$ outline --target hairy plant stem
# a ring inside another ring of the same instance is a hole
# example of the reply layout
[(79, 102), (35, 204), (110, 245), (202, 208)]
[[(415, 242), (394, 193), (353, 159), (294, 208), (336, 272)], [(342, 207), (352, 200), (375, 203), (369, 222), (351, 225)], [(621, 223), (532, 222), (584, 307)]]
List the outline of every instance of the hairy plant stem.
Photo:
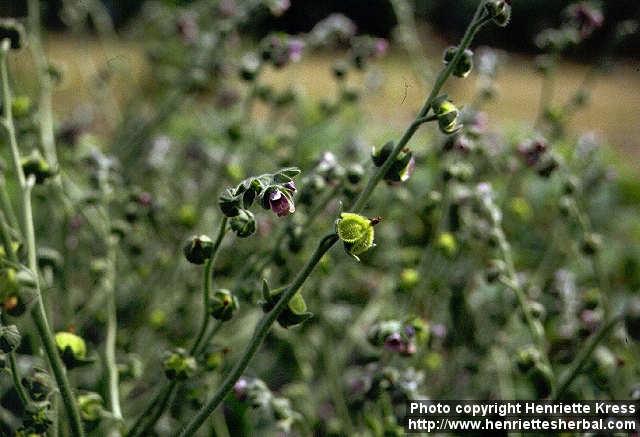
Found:
[(107, 370), (108, 388), (108, 404), (115, 420), (122, 421), (123, 419), (119, 396), (119, 377), (116, 358), (117, 318), (116, 295), (115, 285), (117, 262), (117, 239), (113, 236), (107, 236), (107, 248), (108, 268), (104, 280), (107, 304), (107, 330), (105, 344), (105, 362)]
[(18, 179), (21, 192), (22, 208), (22, 222), (27, 244), (28, 260), (28, 267), (34, 275), (36, 293), (35, 304), (31, 310), (31, 314), (44, 347), (50, 365), (62, 397), (70, 424), (72, 435), (83, 437), (84, 433), (75, 398), (68, 380), (65, 369), (56, 348), (54, 338), (48, 323), (39, 283), (37, 264), (35, 236), (31, 200), (31, 190), (35, 182), (34, 176), (26, 178), (21, 165), (19, 151), (16, 138), (11, 107), (11, 95), (8, 78), (7, 60), (10, 44), (9, 39), (4, 39), (0, 44), (0, 74), (2, 81), (2, 97), (3, 107), (5, 112), (3, 122), (8, 134), (15, 173)]
[[(214, 244), (212, 256), (206, 262), (204, 267), (202, 292), (203, 318), (199, 331), (193, 344), (189, 351), (189, 355), (195, 355), (201, 346), (210, 323), (211, 317), (208, 311), (209, 301), (209, 297), (212, 287), (212, 273), (220, 246), (227, 231), (228, 218), (223, 215)], [(131, 437), (143, 436), (149, 433), (166, 408), (178, 385), (178, 380), (173, 380), (167, 384), (160, 390), (140, 416), (127, 435)], [(221, 322), (214, 329), (212, 335), (206, 337), (207, 341), (211, 340), (211, 336), (220, 328)]]
[(624, 316), (620, 314), (612, 318), (601, 327), (598, 332), (593, 335), (585, 346), (580, 350), (571, 364), (567, 372), (561, 377), (557, 387), (552, 393), (550, 400), (557, 400), (561, 398), (574, 380), (580, 373), (585, 365), (588, 361), (598, 344), (606, 338), (619, 322), (624, 321)]
[[(248, 345), (241, 357), (213, 396), (189, 422), (181, 431), (179, 435), (183, 437), (193, 436), (200, 427), (215, 410), (228, 394), (247, 367), (267, 335), (270, 329), (286, 306), (304, 283), (323, 256), (338, 240), (338, 236), (332, 233), (322, 238), (313, 254), (291, 284), (287, 287), (274, 307), (260, 320)], [(370, 178), (365, 188), (352, 208), (353, 212), (359, 213), (363, 210), (377, 185), (383, 178), (400, 152), (406, 145), (424, 121), (434, 100), (462, 57), (464, 51), (470, 44), (474, 36), (481, 26), (488, 21), (483, 15), (484, 1), (481, 1), (452, 61), (441, 71), (430, 94), (415, 120), (407, 129), (400, 140), (384, 163)]]
[(40, 31), (41, 25), (40, 4), (39, 0), (28, 0), (28, 13), (30, 42), (30, 46), (37, 69), (38, 73), (38, 79), (40, 87), (38, 112), (40, 131), (40, 140), (45, 158), (53, 170), (57, 172), (58, 166), (57, 154), (55, 147), (55, 139), (53, 122), (52, 97), (53, 84), (48, 69), (49, 65), (42, 44), (41, 35)]

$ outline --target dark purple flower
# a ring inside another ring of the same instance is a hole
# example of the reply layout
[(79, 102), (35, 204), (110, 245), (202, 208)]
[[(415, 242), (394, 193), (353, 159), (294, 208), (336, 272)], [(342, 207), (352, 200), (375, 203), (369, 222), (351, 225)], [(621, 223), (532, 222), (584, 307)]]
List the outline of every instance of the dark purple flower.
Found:
[(594, 31), (602, 26), (604, 22), (604, 17), (601, 11), (587, 2), (581, 2), (581, 3), (570, 6), (568, 10), (568, 14), (571, 20), (577, 27), (581, 37), (585, 38), (591, 35)]
[(380, 57), (384, 55), (387, 51), (389, 44), (387, 40), (383, 38), (378, 38), (375, 40), (374, 47), (374, 52), (375, 56)]
[(521, 144), (518, 148), (519, 153), (521, 154), (524, 159), (527, 166), (531, 167), (537, 164), (540, 160), (543, 154), (547, 151), (548, 147), (544, 141), (540, 140), (530, 140)]
[(193, 44), (197, 39), (199, 31), (197, 20), (195, 14), (185, 13), (178, 19), (177, 24), (177, 30), (180, 37), (185, 44)]
[(285, 188), (291, 193), (292, 193), (296, 192), (296, 188), (294, 180), (289, 182), (287, 182), (282, 186)]
[(447, 333), (447, 329), (445, 325), (441, 324), (434, 324), (431, 329), (431, 331), (435, 337), (439, 338), (443, 338), (445, 337)]
[(248, 384), (247, 380), (245, 378), (242, 378), (238, 379), (233, 388), (234, 393), (236, 397), (240, 400), (241, 400), (245, 399), (247, 394)]
[(393, 333), (386, 337), (384, 343), (384, 347), (388, 350), (396, 352), (403, 352), (405, 349), (405, 343), (399, 333)]
[(280, 217), (286, 216), (295, 212), (295, 207), (292, 201), (281, 191), (276, 189), (268, 194), (268, 201), (270, 209)]

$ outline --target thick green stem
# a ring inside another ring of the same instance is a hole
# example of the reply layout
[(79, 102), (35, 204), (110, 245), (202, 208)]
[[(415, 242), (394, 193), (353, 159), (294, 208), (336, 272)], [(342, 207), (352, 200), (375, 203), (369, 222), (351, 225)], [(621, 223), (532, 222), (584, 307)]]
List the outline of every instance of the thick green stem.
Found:
[(481, 0), (471, 23), (464, 35), (462, 40), (454, 57), (440, 73), (437, 78), (433, 88), (425, 103), (413, 123), (409, 126), (384, 163), (370, 178), (365, 188), (356, 201), (352, 208), (353, 212), (358, 213), (363, 211), (371, 195), (378, 184), (384, 177), (393, 164), (396, 157), (405, 147), (423, 122), (428, 121), (427, 116), (435, 99), (436, 99), (445, 83), (452, 73), (455, 67), (462, 57), (464, 50), (468, 48), (478, 30), (488, 21), (482, 17), (484, 2)]
[(39, 0), (28, 0), (28, 10), (30, 41), (30, 45), (35, 63), (37, 67), (40, 89), (38, 114), (39, 115), (40, 139), (45, 158), (49, 164), (53, 169), (57, 170), (58, 166), (57, 153), (55, 147), (55, 141), (52, 104), (52, 92), (53, 86), (50, 74), (48, 70), (48, 62), (42, 45), (40, 29), (41, 29), (40, 8), (40, 4)]
[(9, 40), (5, 39), (1, 42), (0, 53), (0, 73), (2, 81), (2, 100), (5, 113), (4, 124), (8, 133), (15, 172), (19, 182), (22, 196), (22, 224), (27, 242), (28, 258), (28, 266), (34, 276), (36, 284), (36, 298), (31, 313), (43, 345), (63, 400), (73, 435), (78, 436), (84, 436), (82, 425), (75, 398), (70, 387), (63, 364), (56, 348), (53, 336), (48, 323), (39, 285), (33, 217), (31, 202), (31, 189), (35, 181), (32, 176), (27, 180), (22, 169), (11, 108), (11, 95), (9, 87), (7, 67), (7, 56), (9, 49)]
[(117, 318), (116, 296), (115, 284), (117, 261), (117, 247), (115, 237), (108, 236), (107, 248), (108, 268), (105, 278), (105, 288), (107, 304), (107, 330), (105, 344), (105, 356), (108, 384), (108, 405), (115, 419), (119, 421), (123, 419), (119, 395), (119, 377), (116, 358)]
[(618, 323), (625, 319), (621, 314), (609, 320), (606, 324), (602, 326), (598, 332), (592, 336), (588, 343), (578, 353), (575, 359), (570, 366), (568, 370), (562, 377), (557, 388), (551, 395), (551, 400), (556, 400), (560, 399), (575, 379), (580, 373), (595, 349), (601, 341), (605, 339)]
[[(256, 328), (253, 336), (242, 356), (225, 379), (212, 398), (201, 409), (180, 433), (182, 437), (192, 436), (215, 410), (232, 389), (235, 383), (245, 370), (267, 335), (271, 327), (290, 300), (304, 283), (324, 254), (339, 240), (335, 234), (331, 234), (324, 237), (320, 242), (314, 253), (305, 266), (298, 274), (291, 285), (287, 287), (274, 308), (261, 319)], [(352, 209), (356, 213), (361, 212), (364, 208), (374, 190), (391, 166), (395, 158), (410, 140), (423, 122), (440, 90), (462, 57), (464, 51), (470, 44), (475, 34), (487, 21), (482, 15), (485, 1), (481, 1), (453, 59), (440, 74), (430, 94), (415, 120), (406, 131), (385, 162), (370, 178), (365, 188), (356, 201)]]

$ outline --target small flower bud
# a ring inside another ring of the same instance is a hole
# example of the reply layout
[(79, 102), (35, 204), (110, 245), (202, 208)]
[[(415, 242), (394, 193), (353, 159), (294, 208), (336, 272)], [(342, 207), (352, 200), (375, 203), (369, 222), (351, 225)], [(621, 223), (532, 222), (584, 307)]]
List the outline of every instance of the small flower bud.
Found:
[(511, 15), (511, 11), (510, 0), (491, 0), (484, 4), (486, 12), (487, 10), (488, 15), (494, 22), (496, 24), (501, 27), (505, 27), (509, 22)]
[(532, 346), (519, 350), (516, 355), (516, 364), (519, 370), (523, 373), (527, 373), (540, 361), (541, 357), (539, 350)]
[(30, 175), (34, 175), (37, 184), (41, 184), (54, 175), (54, 173), (47, 162), (37, 153), (32, 154), (32, 155), (22, 158), (21, 163), (23, 171), (26, 177), (29, 177)]
[(241, 238), (245, 238), (250, 236), (255, 233), (256, 229), (256, 221), (254, 215), (249, 211), (245, 209), (240, 209), (238, 215), (234, 217), (230, 218), (230, 228), (235, 232), (237, 236)]
[(381, 167), (384, 163), (389, 157), (394, 147), (394, 141), (389, 141), (381, 148), (379, 150), (374, 148), (372, 152), (372, 158), (373, 162), (376, 167)]
[(626, 329), (629, 335), (636, 341), (640, 341), (640, 298), (635, 297), (628, 303), (626, 308), (625, 315), (625, 323)]
[(538, 320), (542, 320), (545, 318), (546, 314), (546, 310), (544, 306), (540, 302), (534, 301), (529, 301), (527, 304), (529, 310), (532, 317)]
[(47, 431), (53, 423), (52, 417), (52, 413), (49, 402), (44, 402), (40, 403), (30, 403), (26, 405), (23, 417), (23, 424), (24, 428), (35, 433), (38, 435), (46, 433)]
[(54, 384), (49, 374), (45, 371), (36, 367), (31, 375), (23, 377), (21, 382), (28, 392), (30, 396), (34, 401), (39, 402), (46, 400), (53, 391), (54, 387)]
[(446, 95), (442, 95), (433, 101), (432, 108), (438, 119), (439, 127), (442, 132), (447, 135), (451, 135), (461, 129), (462, 125), (458, 123), (459, 111), (455, 105), (450, 101)]
[(210, 292), (208, 310), (211, 316), (218, 320), (227, 321), (231, 319), (240, 306), (238, 300), (229, 290), (223, 289), (220, 289)]
[(345, 79), (347, 75), (349, 67), (349, 66), (345, 61), (340, 61), (333, 64), (332, 69), (333, 75), (336, 79), (341, 81)]
[(240, 198), (234, 194), (233, 190), (227, 189), (220, 195), (218, 203), (221, 210), (225, 216), (230, 217), (234, 217), (238, 215), (240, 210)]
[(420, 281), (420, 276), (419, 272), (415, 269), (411, 268), (407, 268), (402, 270), (400, 274), (400, 281), (399, 285), (401, 290), (407, 291), (413, 289)]
[(587, 290), (582, 294), (582, 301), (585, 308), (589, 310), (593, 310), (597, 309), (600, 305), (601, 301), (601, 291), (597, 288), (591, 288)]
[(31, 106), (31, 99), (27, 96), (15, 96), (12, 102), (12, 110), (13, 116), (17, 118), (21, 118), (25, 117), (29, 114)]
[(240, 72), (240, 78), (245, 81), (249, 82), (253, 82), (257, 76), (261, 66), (260, 61), (254, 54), (248, 54), (243, 57), (241, 61)]
[(506, 265), (504, 261), (499, 259), (494, 259), (489, 262), (486, 270), (485, 275), (487, 282), (492, 283), (496, 281), (505, 271)]
[[(469, 75), (473, 68), (473, 53), (470, 49), (465, 49), (462, 56), (456, 65), (453, 71), (453, 75), (461, 78), (465, 78)], [(444, 63), (447, 65), (453, 60), (457, 52), (458, 48), (456, 47), (450, 47), (445, 50), (443, 58)]]
[(336, 223), (336, 231), (340, 240), (343, 241), (345, 249), (349, 254), (357, 259), (357, 255), (365, 252), (374, 246), (374, 227), (371, 220), (363, 216), (352, 213), (342, 213)]
[(99, 394), (91, 392), (81, 394), (77, 397), (77, 401), (81, 416), (84, 421), (93, 422), (98, 421), (102, 417), (104, 410), (104, 402), (102, 398)]
[(191, 377), (197, 369), (197, 364), (195, 358), (191, 356), (182, 348), (177, 348), (167, 356), (163, 363), (164, 370), (166, 377), (170, 380), (185, 380)]
[(7, 38), (10, 42), (10, 49), (17, 50), (24, 46), (26, 43), (26, 38), (24, 28), (19, 22), (14, 19), (10, 18), (2, 18), (0, 21), (0, 43)]
[(590, 233), (585, 235), (581, 244), (581, 250), (585, 255), (590, 256), (594, 255), (601, 249), (603, 242), (602, 236), (598, 234), (594, 233)]
[(454, 235), (449, 232), (443, 232), (437, 237), (436, 242), (436, 247), (442, 254), (448, 258), (454, 257), (458, 249), (458, 245)]
[(86, 355), (87, 351), (85, 342), (81, 337), (69, 332), (58, 332), (55, 336), (55, 342), (62, 359), (66, 366), (71, 369), (90, 363), (93, 360), (87, 360)]
[(575, 201), (572, 197), (564, 195), (560, 198), (558, 206), (560, 214), (564, 217), (570, 217), (574, 212), (576, 207), (575, 205)]
[(351, 184), (356, 185), (361, 181), (364, 176), (365, 171), (362, 165), (358, 164), (353, 164), (347, 168), (346, 176), (347, 174), (347, 179)]
[(558, 159), (554, 155), (550, 154), (542, 157), (542, 158), (536, 167), (536, 171), (540, 177), (548, 178), (560, 165)]
[(213, 253), (214, 243), (208, 236), (204, 235), (193, 236), (186, 244), (183, 249), (184, 257), (191, 263), (199, 265), (204, 264), (206, 260), (210, 259)]
[(21, 340), (21, 336), (19, 331), (16, 325), (9, 325), (7, 326), (0, 326), (0, 351), (4, 353), (9, 353), (15, 350), (20, 344)]

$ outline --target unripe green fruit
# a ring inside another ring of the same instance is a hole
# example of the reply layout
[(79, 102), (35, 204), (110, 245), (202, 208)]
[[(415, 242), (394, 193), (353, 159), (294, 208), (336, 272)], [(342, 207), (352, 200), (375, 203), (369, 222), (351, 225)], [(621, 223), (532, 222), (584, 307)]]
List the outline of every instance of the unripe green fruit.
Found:
[(208, 236), (204, 235), (193, 236), (184, 247), (183, 252), (187, 260), (192, 263), (199, 265), (203, 264), (206, 260), (210, 259), (213, 253), (214, 243)]

